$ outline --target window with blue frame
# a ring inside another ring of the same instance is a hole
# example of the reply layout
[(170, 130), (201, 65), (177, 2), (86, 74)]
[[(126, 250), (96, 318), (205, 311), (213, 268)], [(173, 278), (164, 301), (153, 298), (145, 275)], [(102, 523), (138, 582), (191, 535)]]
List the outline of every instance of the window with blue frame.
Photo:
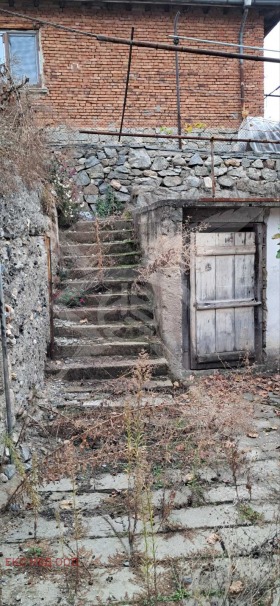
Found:
[(28, 78), (28, 84), (32, 86), (40, 85), (41, 81), (40, 79), (39, 58), (38, 36), (37, 32), (15, 31), (0, 31), (0, 64), (5, 64), (10, 71), (12, 76), (16, 82), (20, 82)]

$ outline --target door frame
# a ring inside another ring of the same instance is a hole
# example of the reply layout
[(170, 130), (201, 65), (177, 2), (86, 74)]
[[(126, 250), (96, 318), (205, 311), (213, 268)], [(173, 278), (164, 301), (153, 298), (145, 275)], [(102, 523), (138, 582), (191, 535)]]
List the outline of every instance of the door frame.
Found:
[[(266, 236), (266, 227), (264, 213), (260, 211), (260, 217), (244, 224), (241, 222), (215, 222), (211, 223), (211, 217), (216, 216), (217, 208), (207, 209), (198, 208), (192, 213), (188, 212), (188, 217), (191, 217), (189, 223), (189, 228), (194, 228), (203, 221), (207, 221), (207, 229), (204, 230), (205, 233), (225, 232), (229, 231), (234, 232), (247, 231), (251, 231), (255, 233), (256, 250), (255, 257), (255, 289), (254, 293), (255, 299), (261, 301), (262, 305), (254, 307), (255, 337), (255, 355), (253, 362), (260, 364), (263, 360), (264, 353), (263, 349), (265, 341), (264, 334), (265, 298), (264, 284)], [(183, 333), (182, 337), (183, 345), (183, 365), (186, 370), (203, 370), (238, 366), (240, 361), (224, 362), (210, 362), (193, 365), (191, 358), (191, 321), (190, 306), (191, 302), (190, 289), (190, 271), (184, 271), (182, 275), (183, 296), (182, 307), (182, 325)]]

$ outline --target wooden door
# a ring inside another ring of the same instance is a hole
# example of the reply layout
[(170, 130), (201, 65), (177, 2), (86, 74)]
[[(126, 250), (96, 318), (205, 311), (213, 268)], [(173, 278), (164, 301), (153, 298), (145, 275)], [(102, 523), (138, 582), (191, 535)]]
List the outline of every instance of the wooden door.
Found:
[(227, 363), (237, 364), (248, 357), (254, 358), (256, 354), (255, 323), (255, 309), (262, 304), (254, 295), (257, 291), (255, 265), (256, 245), (254, 232), (229, 232), (225, 233), (202, 233), (192, 234), (191, 245), (190, 302), (191, 368), (198, 368), (210, 366), (217, 366)]

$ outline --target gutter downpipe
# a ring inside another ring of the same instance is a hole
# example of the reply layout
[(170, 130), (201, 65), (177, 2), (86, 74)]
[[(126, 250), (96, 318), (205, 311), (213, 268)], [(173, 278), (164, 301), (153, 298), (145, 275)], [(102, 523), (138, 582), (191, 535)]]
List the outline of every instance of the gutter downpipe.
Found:
[[(180, 82), (179, 61), (178, 52), (175, 52), (175, 59), (176, 81), (176, 91), (177, 113), (177, 131), (180, 138), (182, 133), (181, 124), (181, 117), (180, 94)], [(180, 11), (178, 11), (175, 17), (174, 22), (174, 36), (173, 40), (175, 46), (179, 44), (178, 29), (178, 23), (180, 15)], [(182, 149), (182, 140), (178, 138), (179, 149)]]
[[(239, 51), (242, 55), (244, 51), (244, 32), (247, 19), (249, 10), (248, 6), (250, 6), (252, 0), (244, 0), (244, 8), (242, 20), (239, 32), (239, 40), (238, 38), (239, 46)], [(239, 60), (240, 86), (241, 110), (242, 119), (246, 118), (245, 99), (245, 93), (244, 70), (244, 61), (241, 57)]]

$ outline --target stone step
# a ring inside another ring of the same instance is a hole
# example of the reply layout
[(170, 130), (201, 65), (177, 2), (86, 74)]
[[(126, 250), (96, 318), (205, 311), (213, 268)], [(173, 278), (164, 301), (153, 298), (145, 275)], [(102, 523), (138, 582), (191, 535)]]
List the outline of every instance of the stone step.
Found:
[[(70, 403), (70, 396), (73, 396), (73, 400), (79, 396), (85, 399), (92, 399), (97, 397), (100, 395), (103, 399), (112, 394), (116, 394), (116, 387), (119, 394), (121, 391), (121, 385), (119, 379), (112, 379), (111, 383), (106, 385), (106, 389), (104, 392), (104, 385), (102, 380), (89, 381), (91, 380), (76, 382), (74, 381), (69, 384), (61, 385), (61, 392), (62, 396), (59, 405), (63, 406), (66, 404), (62, 395), (66, 393), (66, 397)], [(144, 387), (146, 391), (159, 392), (162, 390), (173, 390), (173, 383), (167, 376), (160, 376), (145, 382)], [(123, 383), (124, 393), (127, 393), (127, 388), (125, 380)], [(123, 400), (123, 405), (125, 405), (125, 400)]]
[(134, 279), (130, 278), (115, 277), (109, 277), (105, 271), (103, 277), (99, 275), (99, 280), (95, 279), (90, 276), (85, 279), (65, 279), (61, 284), (61, 292), (66, 291), (72, 291), (87, 294), (95, 294), (102, 293), (106, 294), (121, 293), (124, 291), (131, 291), (134, 284)]
[(132, 356), (136, 357), (143, 351), (144, 351), (152, 355), (162, 355), (162, 348), (160, 342), (156, 339), (152, 341), (142, 339), (138, 341), (127, 340), (115, 341), (111, 338), (106, 341), (96, 343), (92, 340), (71, 339), (63, 338), (55, 339), (55, 346), (54, 351), (55, 359), (64, 358), (76, 358), (102, 356)]
[[(98, 253), (100, 247), (96, 243), (88, 244), (78, 243), (74, 244), (70, 242), (61, 245), (61, 251), (63, 255), (72, 256), (76, 257), (80, 255), (82, 256), (87, 255), (94, 255)], [(124, 241), (102, 242), (102, 254), (115, 254), (131, 252), (135, 250), (137, 245), (136, 241), (132, 240), (122, 240)]]
[(94, 280), (102, 281), (102, 275), (107, 278), (118, 278), (124, 280), (132, 280), (136, 278), (139, 272), (139, 266), (137, 265), (124, 266), (106, 267), (102, 268), (104, 269), (87, 267), (88, 268), (72, 268), (69, 272), (68, 277), (73, 279), (78, 278), (90, 277)]
[(132, 219), (118, 219), (114, 218), (110, 218), (103, 220), (101, 219), (89, 221), (85, 220), (80, 220), (73, 225), (68, 231), (92, 231), (96, 229), (96, 225), (98, 225), (98, 228), (103, 231), (114, 230), (132, 230), (134, 226), (134, 223)]
[(100, 307), (113, 306), (118, 307), (122, 306), (126, 307), (130, 305), (141, 305), (145, 302), (151, 301), (149, 291), (140, 291), (136, 293), (129, 291), (123, 291), (120, 293), (112, 293), (108, 291), (108, 293), (86, 294), (78, 291), (70, 290), (61, 293), (56, 299), (56, 303), (68, 306), (69, 307), (73, 306), (70, 297), (74, 298), (74, 302), (81, 299), (81, 306), (83, 307), (88, 306), (93, 307), (95, 306)]
[(64, 256), (64, 266), (67, 268), (86, 269), (91, 270), (91, 268), (99, 266), (99, 262), (103, 267), (108, 268), (116, 266), (131, 265), (135, 265), (139, 263), (140, 257), (140, 253), (136, 251), (131, 252), (115, 254), (101, 255), (85, 255), (77, 254), (77, 256)]
[(79, 307), (73, 308), (54, 306), (54, 318), (57, 318), (61, 320), (65, 320), (79, 322), (86, 320), (90, 323), (98, 323), (103, 324), (107, 322), (121, 322), (128, 321), (129, 317), (131, 320), (143, 322), (153, 318), (153, 310), (147, 305), (143, 304), (142, 306), (134, 305), (130, 305), (126, 307), (118, 307), (120, 308), (112, 307)]
[[(72, 243), (76, 242), (90, 244), (97, 242), (97, 236), (96, 231), (72, 231), (68, 230), (64, 232), (61, 232), (60, 239), (61, 243), (64, 244), (67, 242)], [(133, 230), (125, 230), (121, 231), (117, 230), (109, 230), (105, 231), (100, 231), (99, 234), (100, 241), (103, 242), (122, 241), (133, 240), (134, 236)]]
[(138, 322), (106, 324), (82, 324), (56, 320), (54, 324), (55, 337), (63, 337), (87, 339), (92, 338), (96, 340), (105, 339), (109, 339), (113, 340), (120, 339), (134, 339), (146, 336), (151, 336), (155, 335), (156, 331), (155, 325), (153, 321), (147, 321), (146, 323)]
[[(80, 380), (97, 379), (108, 380), (122, 376), (131, 376), (137, 363), (137, 359), (112, 356), (99, 358), (66, 359), (62, 362), (58, 361), (51, 361), (47, 363), (46, 368), (47, 375), (54, 375), (61, 380), (76, 381)], [(147, 363), (151, 370), (153, 376), (162, 376), (167, 374), (168, 370), (168, 365), (165, 358), (157, 358), (153, 359), (149, 359)]]

